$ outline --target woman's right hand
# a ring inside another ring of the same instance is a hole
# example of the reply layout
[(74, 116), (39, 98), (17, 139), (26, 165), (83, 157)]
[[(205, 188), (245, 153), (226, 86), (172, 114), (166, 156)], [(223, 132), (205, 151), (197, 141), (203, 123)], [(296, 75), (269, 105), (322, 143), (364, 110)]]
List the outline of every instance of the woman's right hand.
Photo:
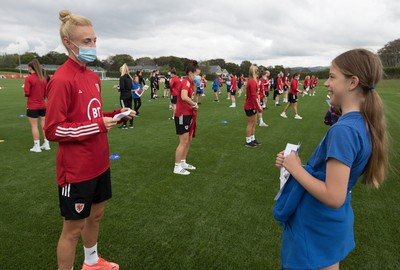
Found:
[(285, 159), (284, 155), (284, 151), (282, 151), (278, 153), (276, 157), (275, 164), (275, 166), (278, 168), (276, 169), (281, 169), (283, 166), (284, 159)]
[(113, 119), (114, 118), (108, 117), (103, 117), (103, 121), (105, 126), (107, 130), (109, 130), (113, 127), (116, 126), (118, 121)]

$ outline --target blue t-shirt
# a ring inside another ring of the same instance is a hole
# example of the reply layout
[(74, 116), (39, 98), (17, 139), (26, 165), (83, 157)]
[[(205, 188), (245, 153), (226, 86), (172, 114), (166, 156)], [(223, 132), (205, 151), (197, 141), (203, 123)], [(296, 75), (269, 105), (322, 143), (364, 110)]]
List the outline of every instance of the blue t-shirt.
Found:
[[(293, 212), (283, 224), (281, 257), (283, 269), (318, 269), (332, 265), (344, 259), (355, 246), (353, 229), (354, 215), (350, 202), (352, 193), (348, 192), (344, 205), (336, 209), (327, 206), (305, 191), (301, 198), (297, 197)], [(322, 181), (326, 181), (326, 163), (328, 159), (333, 158), (350, 167), (350, 173), (348, 191), (351, 191), (357, 180), (363, 173), (369, 160), (371, 152), (371, 141), (365, 122), (360, 112), (351, 112), (342, 116), (337, 123), (330, 128), (312, 155), (307, 164), (310, 173)], [(289, 200), (283, 204), (294, 203)]]
[[(138, 90), (142, 89), (142, 85), (139, 83), (133, 83), (132, 88), (132, 90)], [(136, 92), (132, 92), (132, 98), (137, 99), (141, 97), (139, 96), (138, 96)]]
[(219, 87), (219, 79), (217, 78), (213, 83), (212, 88), (214, 91), (218, 91)]

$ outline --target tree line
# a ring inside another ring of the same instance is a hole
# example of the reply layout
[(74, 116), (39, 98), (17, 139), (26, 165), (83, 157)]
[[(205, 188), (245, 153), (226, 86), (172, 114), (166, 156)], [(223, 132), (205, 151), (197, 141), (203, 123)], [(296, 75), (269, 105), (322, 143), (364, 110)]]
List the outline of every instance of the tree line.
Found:
[[(125, 63), (129, 66), (156, 66), (162, 73), (166, 73), (171, 68), (175, 68), (180, 75), (184, 75), (184, 69), (186, 62), (190, 59), (173, 56), (164, 56), (156, 58), (147, 57), (143, 57), (135, 59), (130, 55), (126, 54), (120, 54), (111, 56), (104, 60), (97, 60), (90, 65), (104, 68), (109, 73), (114, 75), (119, 73), (119, 68)], [(68, 56), (64, 53), (60, 53), (53, 51), (41, 56), (34, 52), (27, 52), (21, 55), (15, 54), (6, 54), (0, 55), (0, 70), (10, 69), (8, 70), (16, 69), (20, 60), (21, 64), (26, 64), (34, 59), (38, 59), (41, 64), (48, 65), (61, 65), (67, 60)], [(226, 70), (231, 73), (247, 75), (251, 62), (247, 60), (243, 61), (239, 64), (224, 61), (226, 60), (220, 58), (203, 61), (200, 64), (202, 69), (205, 74), (209, 74), (210, 66), (218, 66)], [(382, 48), (378, 52), (384, 66), (387, 67), (400, 67), (400, 38), (388, 43)], [(327, 77), (327, 71), (321, 71), (313, 72), (306, 68), (295, 68), (297, 69), (286, 68), (280, 65), (264, 67), (260, 65), (260, 68), (269, 70), (274, 77), (280, 71), (293, 74), (294, 72), (304, 74), (319, 73), (321, 78)], [(400, 78), (400, 72), (398, 68), (388, 68), (390, 75), (395, 74)]]

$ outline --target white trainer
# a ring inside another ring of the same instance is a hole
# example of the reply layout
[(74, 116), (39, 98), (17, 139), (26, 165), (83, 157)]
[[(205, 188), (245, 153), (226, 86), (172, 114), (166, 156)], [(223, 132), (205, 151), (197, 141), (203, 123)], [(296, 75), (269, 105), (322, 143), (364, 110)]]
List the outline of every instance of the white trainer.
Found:
[(300, 115), (296, 114), (294, 118), (295, 119), (301, 120), (302, 118)]
[(173, 172), (173, 173), (181, 175), (188, 175), (191, 173), (183, 168), (181, 167), (183, 166), (175, 166)]
[(47, 143), (43, 143), (41, 147), (39, 148), (42, 150), (51, 150), (50, 145)]
[(262, 122), (258, 125), (261, 127), (268, 127), (269, 125), (264, 122)]
[(181, 164), (181, 167), (186, 170), (196, 170), (196, 167), (190, 164), (186, 163), (187, 164)]
[(229, 106), (231, 108), (236, 108), (236, 105), (231, 104), (233, 105)]
[(39, 146), (35, 146), (29, 150), (32, 152), (38, 152), (36, 153), (42, 152), (41, 148)]
[(285, 112), (283, 112), (279, 115), (282, 116), (280, 117), (287, 118), (287, 116)]

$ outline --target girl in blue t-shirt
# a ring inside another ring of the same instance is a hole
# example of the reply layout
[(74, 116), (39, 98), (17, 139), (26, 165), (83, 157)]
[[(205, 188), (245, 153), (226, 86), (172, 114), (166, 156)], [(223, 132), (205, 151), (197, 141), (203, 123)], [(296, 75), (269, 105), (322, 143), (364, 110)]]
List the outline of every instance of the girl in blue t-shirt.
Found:
[(213, 82), (212, 87), (214, 95), (214, 102), (219, 102), (218, 92), (219, 88), (219, 77), (220, 76), (216, 75), (215, 80)]
[(382, 77), (383, 71), (382, 63), (377, 55), (367, 50), (361, 49), (355, 49), (341, 54), (332, 61), (329, 78), (325, 83), (331, 98), (331, 105), (341, 109), (342, 115), (338, 122), (330, 128), (304, 167), (298, 155), (293, 152), (285, 157), (283, 152), (278, 153), (275, 166), (287, 168), (291, 175), (274, 207), (274, 216), (283, 225), (281, 258), (283, 269), (339, 269), (339, 262), (344, 259), (355, 246), (353, 229), (354, 215), (350, 204), (351, 198), (351, 190), (359, 176), (363, 175), (362, 183), (375, 188), (380, 186), (385, 178), (388, 166), (388, 138), (382, 103), (380, 96), (374, 89)]

